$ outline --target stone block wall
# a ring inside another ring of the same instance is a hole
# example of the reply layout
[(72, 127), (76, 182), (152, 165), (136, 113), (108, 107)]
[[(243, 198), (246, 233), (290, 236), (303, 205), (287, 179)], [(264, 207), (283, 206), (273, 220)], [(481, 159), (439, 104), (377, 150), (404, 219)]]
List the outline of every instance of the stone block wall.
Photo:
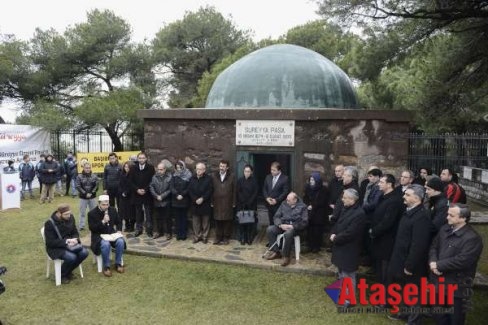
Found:
[[(374, 165), (396, 176), (407, 166), (408, 147), (409, 115), (404, 112), (350, 110), (304, 109), (285, 110), (271, 109), (263, 110), (249, 109), (177, 109), (172, 110), (148, 110), (139, 112), (145, 121), (145, 149), (153, 163), (165, 158), (173, 162), (182, 158), (192, 169), (198, 161), (205, 161), (211, 170), (217, 170), (220, 159), (228, 159), (231, 163), (231, 167), (235, 167), (236, 151), (249, 151), (263, 153), (291, 153), (293, 162), (294, 174), (291, 187), (300, 192), (312, 171), (319, 171), (326, 180), (332, 178), (334, 166), (339, 163), (356, 166), (360, 173), (360, 178), (364, 176), (369, 166)], [(286, 147), (236, 146), (235, 135), (235, 120), (295, 120), (295, 147)]]

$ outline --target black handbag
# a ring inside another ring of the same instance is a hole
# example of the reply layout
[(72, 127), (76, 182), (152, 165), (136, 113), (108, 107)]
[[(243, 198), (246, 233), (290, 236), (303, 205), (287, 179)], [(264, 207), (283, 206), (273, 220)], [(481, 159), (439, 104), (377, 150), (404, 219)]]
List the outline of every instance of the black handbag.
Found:
[(254, 214), (256, 213), (252, 210), (242, 210), (237, 212), (237, 217), (239, 224), (243, 224), (254, 223), (255, 221)]

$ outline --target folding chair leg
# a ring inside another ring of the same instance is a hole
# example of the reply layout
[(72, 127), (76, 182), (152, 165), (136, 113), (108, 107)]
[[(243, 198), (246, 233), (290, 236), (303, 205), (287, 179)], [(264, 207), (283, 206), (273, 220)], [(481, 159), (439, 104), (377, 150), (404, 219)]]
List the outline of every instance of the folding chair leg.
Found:
[(48, 257), (46, 260), (47, 260), (47, 265), (46, 278), (49, 278), (50, 270), (50, 265), (51, 261)]
[(299, 236), (295, 236), (294, 238), (295, 252), (295, 258), (298, 263), (300, 256), (300, 249), (301, 251), (300, 244), (300, 238)]
[(80, 273), (80, 277), (83, 278), (84, 277), (83, 272), (82, 266), (80, 263), (79, 267)]
[(102, 256), (100, 255), (96, 255), (98, 256), (94, 256), (96, 257), (97, 269), (98, 273), (101, 273), (102, 272), (103, 264)]
[(55, 280), (56, 286), (62, 285), (61, 284), (61, 268), (62, 260), (54, 260), (55, 276)]

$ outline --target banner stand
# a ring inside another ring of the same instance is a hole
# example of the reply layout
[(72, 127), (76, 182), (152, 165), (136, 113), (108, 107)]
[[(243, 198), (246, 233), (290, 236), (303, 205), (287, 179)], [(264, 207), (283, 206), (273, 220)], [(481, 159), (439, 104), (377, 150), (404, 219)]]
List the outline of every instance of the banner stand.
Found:
[(21, 181), (17, 172), (15, 173), (4, 173), (0, 174), (0, 188), (1, 186), (0, 195), (0, 210), (15, 209), (20, 209), (20, 201)]

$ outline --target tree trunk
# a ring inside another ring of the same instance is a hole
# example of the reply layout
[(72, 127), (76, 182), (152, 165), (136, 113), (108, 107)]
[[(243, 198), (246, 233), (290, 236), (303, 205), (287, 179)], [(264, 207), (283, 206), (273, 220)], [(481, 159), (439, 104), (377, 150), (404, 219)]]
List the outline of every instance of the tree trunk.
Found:
[(111, 139), (113, 144), (113, 150), (114, 152), (118, 152), (123, 151), (123, 145), (120, 138), (119, 137), (114, 129), (109, 126), (105, 126), (107, 127), (104, 127)]

